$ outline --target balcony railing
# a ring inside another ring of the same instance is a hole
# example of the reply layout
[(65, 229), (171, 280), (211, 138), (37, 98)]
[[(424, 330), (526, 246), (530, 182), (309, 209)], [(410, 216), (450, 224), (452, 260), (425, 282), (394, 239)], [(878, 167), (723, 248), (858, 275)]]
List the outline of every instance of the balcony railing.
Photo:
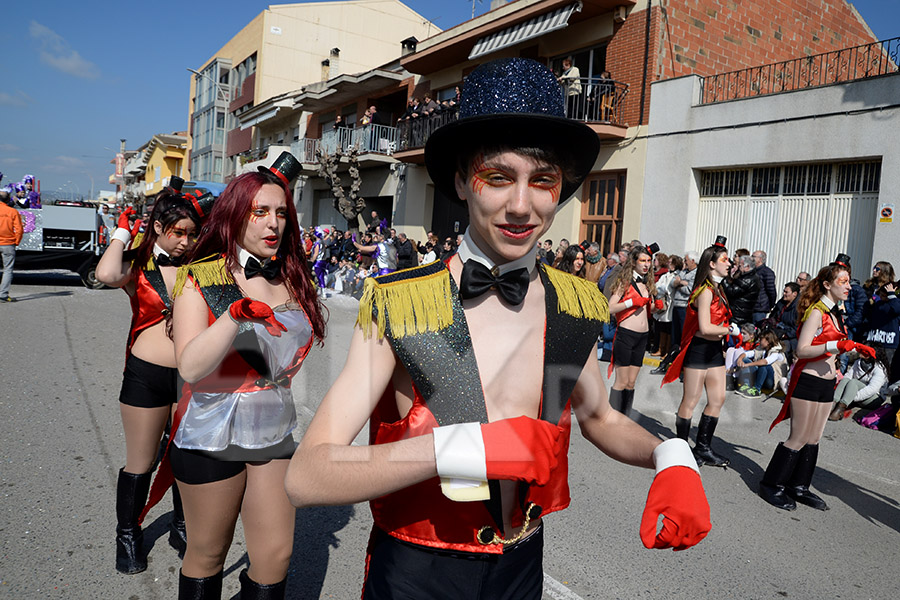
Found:
[(900, 37), (781, 62), (709, 76), (702, 78), (700, 104), (706, 104), (774, 94), (860, 80), (898, 72), (898, 55), (900, 51)]
[(374, 124), (355, 128), (339, 128), (324, 132), (321, 139), (313, 138), (303, 138), (291, 144), (291, 153), (302, 163), (313, 163), (317, 162), (316, 152), (321, 151), (327, 153), (334, 153), (339, 147), (344, 153), (354, 147), (360, 154), (370, 153), (390, 155), (397, 151), (398, 135), (398, 129), (394, 127)]
[[(623, 112), (624, 100), (628, 90), (628, 84), (607, 79), (591, 78), (577, 78), (578, 84), (575, 88), (581, 90), (576, 94), (566, 96), (565, 113), (568, 118), (588, 123), (603, 123), (617, 125), (624, 125)], [(431, 133), (443, 125), (457, 119), (457, 111), (445, 111), (428, 117), (413, 119), (399, 123), (399, 151), (408, 150), (423, 147)]]

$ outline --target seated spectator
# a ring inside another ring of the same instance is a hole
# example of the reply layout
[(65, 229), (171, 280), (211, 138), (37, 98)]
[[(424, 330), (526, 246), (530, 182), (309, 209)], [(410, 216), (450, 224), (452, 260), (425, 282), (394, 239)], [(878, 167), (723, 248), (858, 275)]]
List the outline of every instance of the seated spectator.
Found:
[(726, 390), (731, 391), (736, 389), (735, 380), (738, 373), (737, 360), (747, 351), (757, 348), (757, 329), (752, 323), (747, 323), (742, 326), (740, 336), (725, 336), (729, 343), (725, 351), (726, 383)]
[(739, 272), (736, 278), (727, 278), (721, 283), (732, 312), (732, 322), (742, 325), (746, 323), (753, 323), (753, 311), (759, 297), (760, 289), (760, 281), (757, 275), (753, 258), (749, 256), (744, 256), (739, 258)]
[(834, 392), (835, 404), (829, 416), (829, 421), (838, 421), (848, 416), (848, 410), (855, 407), (868, 408), (876, 408), (883, 403), (881, 392), (888, 379), (888, 364), (886, 360), (885, 349), (879, 345), (872, 345), (876, 352), (875, 360), (859, 356), (851, 365), (844, 376), (838, 383)]
[(340, 266), (338, 258), (336, 255), (332, 254), (325, 267), (324, 271), (325, 287), (339, 291), (336, 287), (336, 281), (337, 277), (336, 274)]
[(784, 375), (787, 363), (784, 351), (773, 331), (767, 331), (761, 334), (758, 345), (755, 349), (747, 350), (737, 359), (738, 379), (739, 387), (737, 393), (748, 398), (759, 398), (763, 389), (774, 389), (776, 381), (780, 380)]

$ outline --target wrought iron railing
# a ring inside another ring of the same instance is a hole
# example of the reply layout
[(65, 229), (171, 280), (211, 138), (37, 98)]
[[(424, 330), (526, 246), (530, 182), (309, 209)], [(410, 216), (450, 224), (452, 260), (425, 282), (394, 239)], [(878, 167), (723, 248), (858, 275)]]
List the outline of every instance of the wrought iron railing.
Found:
[(872, 43), (761, 66), (709, 76), (702, 78), (700, 104), (708, 104), (849, 82), (890, 74), (897, 73), (900, 62), (900, 37)]
[(458, 112), (455, 110), (449, 110), (426, 116), (410, 119), (398, 122), (398, 149), (400, 151), (424, 147), (427, 140), (434, 131), (438, 128), (457, 119)]
[(302, 163), (313, 163), (317, 161), (316, 154), (319, 151), (333, 154), (339, 147), (344, 153), (354, 147), (360, 154), (367, 153), (384, 154), (389, 156), (397, 150), (398, 138), (398, 128), (389, 126), (371, 124), (356, 128), (339, 128), (324, 132), (321, 138), (303, 138), (291, 144), (291, 153)]

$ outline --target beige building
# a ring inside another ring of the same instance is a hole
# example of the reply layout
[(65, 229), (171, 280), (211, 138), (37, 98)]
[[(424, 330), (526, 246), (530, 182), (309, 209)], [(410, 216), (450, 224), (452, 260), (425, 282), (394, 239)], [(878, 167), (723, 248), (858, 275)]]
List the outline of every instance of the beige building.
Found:
[[(241, 126), (240, 116), (266, 100), (345, 73), (359, 73), (396, 59), (401, 40), (409, 37), (424, 38), (438, 31), (430, 22), (398, 0), (351, 0), (343, 2), (311, 2), (268, 6), (200, 67), (191, 79), (189, 115), (190, 143), (190, 177), (195, 180), (226, 181), (240, 169), (240, 154), (278, 140), (262, 140), (257, 136), (254, 124)], [(286, 131), (281, 141), (294, 141), (306, 134), (297, 124)]]

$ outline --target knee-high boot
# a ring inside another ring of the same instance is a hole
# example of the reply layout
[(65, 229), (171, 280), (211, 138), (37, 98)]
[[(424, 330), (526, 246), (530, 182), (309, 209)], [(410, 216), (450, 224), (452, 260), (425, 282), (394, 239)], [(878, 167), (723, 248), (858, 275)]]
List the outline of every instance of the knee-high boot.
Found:
[(779, 443), (768, 465), (759, 487), (759, 495), (769, 503), (778, 508), (790, 511), (796, 509), (796, 502), (785, 493), (785, 485), (790, 478), (797, 464), (799, 452), (786, 447), (783, 443)]
[(689, 435), (691, 427), (691, 418), (684, 418), (676, 415), (676, 437), (677, 437), (686, 441), (689, 441)]
[(178, 600), (221, 600), (223, 572), (204, 578), (192, 578), (186, 576), (179, 570), (179, 577)]
[(147, 567), (147, 562), (143, 547), (143, 533), (138, 521), (141, 512), (146, 502), (149, 490), (152, 473), (132, 474), (120, 469), (117, 483), (116, 506), (117, 525), (116, 532), (116, 569), (122, 573), (135, 574), (144, 571)]
[(172, 485), (173, 516), (170, 524), (169, 543), (178, 553), (182, 559), (187, 547), (185, 519), (181, 497), (176, 483)]
[(729, 460), (722, 457), (714, 453), (711, 448), (711, 442), (718, 422), (718, 418), (703, 414), (698, 424), (698, 430), (695, 447), (693, 452), (699, 466), (707, 465), (725, 467), (729, 464)]
[(630, 414), (632, 407), (634, 398), (635, 390), (633, 389), (623, 389), (622, 392), (622, 405), (621, 412), (627, 416)]
[(830, 509), (823, 499), (809, 490), (810, 483), (816, 466), (819, 448), (818, 444), (808, 444), (799, 450), (796, 465), (785, 486), (785, 493), (797, 502), (824, 511)]
[(619, 412), (623, 412), (622, 408), (624, 403), (624, 390), (618, 390), (611, 387), (609, 395), (609, 402), (611, 407), (615, 410)]
[(245, 568), (240, 574), (239, 578), (241, 586), (241, 591), (240, 600), (283, 600), (285, 597), (286, 583), (286, 579), (274, 584), (263, 585), (251, 580), (248, 574), (248, 569)]

